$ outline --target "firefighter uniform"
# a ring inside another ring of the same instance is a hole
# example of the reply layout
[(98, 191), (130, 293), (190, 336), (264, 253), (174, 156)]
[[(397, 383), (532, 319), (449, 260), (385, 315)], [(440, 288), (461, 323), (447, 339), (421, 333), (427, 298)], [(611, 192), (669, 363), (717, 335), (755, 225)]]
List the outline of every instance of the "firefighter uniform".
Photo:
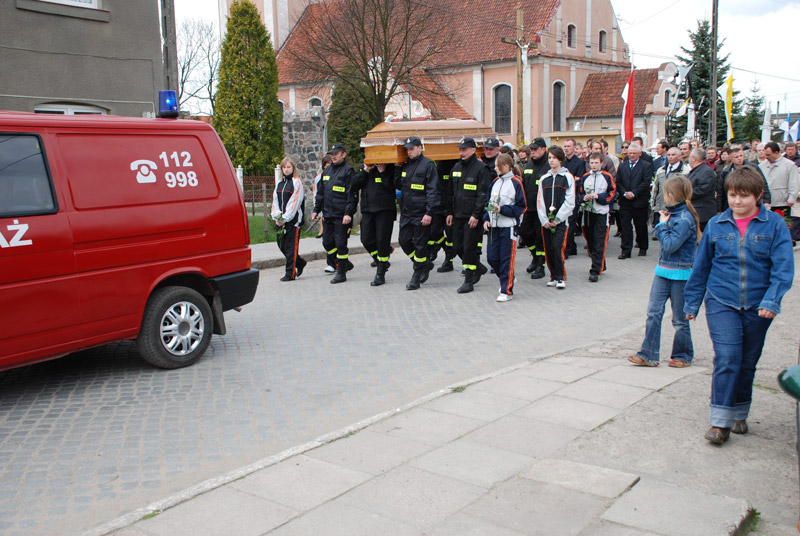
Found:
[(389, 258), (391, 251), (391, 238), (394, 222), (396, 218), (396, 191), (394, 181), (395, 170), (393, 165), (387, 164), (382, 173), (375, 166), (368, 170), (364, 169), (356, 173), (353, 190), (353, 195), (357, 198), (360, 191), (361, 229), (361, 241), (365, 248), (376, 262), (377, 268), (375, 277), (371, 285), (376, 287), (385, 283), (385, 274), (389, 266)]
[[(524, 216), (520, 225), (519, 234), (532, 256), (532, 260), (527, 269), (533, 279), (538, 279), (544, 277), (545, 254), (541, 230), (541, 224), (534, 211), (529, 211)], [(542, 176), (546, 174), (550, 169), (547, 159), (547, 152), (543, 156), (537, 159), (531, 158), (522, 171), (522, 180), (525, 196), (532, 207), (538, 196), (539, 182)], [(547, 146), (542, 138), (536, 138), (531, 145), (531, 150)]]
[(429, 245), (431, 249), (429, 262), (434, 262), (441, 248), (445, 254), (445, 259), (442, 264), (436, 271), (440, 273), (449, 272), (453, 270), (452, 260), (455, 255), (453, 244), (452, 226), (446, 225), (446, 217), (449, 213), (447, 201), (452, 194), (450, 171), (456, 161), (451, 160), (437, 161), (437, 172), (439, 179), (441, 201), (440, 206), (435, 209), (431, 224), (431, 235), (429, 241)]
[[(327, 254), (328, 265), (337, 265), (337, 272), (331, 282), (335, 284), (346, 281), (346, 272), (354, 267), (350, 259), (347, 244), (351, 223), (345, 225), (342, 220), (345, 215), (352, 217), (355, 211), (356, 199), (352, 192), (355, 173), (353, 169), (345, 160), (341, 164), (331, 164), (323, 171), (322, 176), (315, 200), (314, 212), (318, 214), (324, 213), (325, 219), (322, 241)], [(344, 151), (344, 146), (337, 144), (332, 147), (329, 153), (340, 151)]]
[[(430, 231), (430, 225), (422, 225), (423, 216), (432, 217), (436, 208), (440, 205), (439, 180), (435, 164), (423, 155), (410, 159), (397, 169), (394, 186), (401, 191), (399, 241), (400, 246), (413, 262), (413, 275), (406, 288), (414, 291), (426, 280), (430, 269), (428, 262)], [(406, 140), (405, 148), (410, 148), (422, 145), (419, 137), (411, 137)]]
[[(487, 268), (480, 263), (480, 250), (479, 245), (483, 233), (482, 222), (491, 178), (487, 167), (474, 154), (464, 160), (459, 160), (451, 171), (452, 196), (449, 205), (451, 209), (449, 213), (453, 216), (453, 237), (456, 254), (461, 258), (465, 273), (464, 283), (458, 290), (459, 294), (472, 291), (474, 285)], [(465, 138), (459, 146), (463, 148), (476, 147), (473, 138)], [(477, 220), (474, 226), (469, 225), (470, 218)]]

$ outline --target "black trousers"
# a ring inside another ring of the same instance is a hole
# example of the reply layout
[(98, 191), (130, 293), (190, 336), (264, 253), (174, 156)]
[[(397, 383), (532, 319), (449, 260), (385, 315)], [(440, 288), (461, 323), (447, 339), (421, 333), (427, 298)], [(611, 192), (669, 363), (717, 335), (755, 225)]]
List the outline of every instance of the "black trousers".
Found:
[(538, 214), (535, 209), (532, 211), (527, 211), (524, 215), (519, 228), (519, 235), (525, 245), (534, 257), (538, 256), (542, 257), (545, 255), (542, 237), (542, 229)]
[(396, 214), (394, 210), (386, 210), (388, 211), (370, 212), (362, 212), (361, 229), (361, 242), (369, 254), (378, 261), (385, 262), (389, 260), (391, 249), (391, 236)]
[(437, 251), (441, 247), (445, 252), (447, 258), (453, 258), (453, 243), (452, 226), (446, 226), (446, 215), (433, 214), (430, 228), (430, 235), (428, 243), (430, 247), (430, 251)]
[(649, 240), (647, 229), (648, 211), (648, 207), (634, 207), (627, 205), (621, 205), (618, 212), (619, 226), (621, 233), (621, 248), (623, 253), (630, 254), (633, 246), (634, 228), (636, 236), (636, 247), (644, 251), (648, 250)]
[(422, 269), (428, 261), (430, 232), (431, 225), (424, 226), (418, 223), (401, 222), (399, 230), (399, 242), (400, 246), (406, 255), (413, 261), (415, 270)]
[(465, 269), (477, 270), (481, 252), (479, 245), (482, 239), (483, 232), (482, 227), (482, 223), (480, 219), (474, 228), (470, 228), (468, 222), (469, 218), (453, 218), (453, 240), (455, 252), (460, 258)]
[(541, 231), (547, 265), (550, 272), (550, 278), (557, 280), (566, 280), (566, 273), (564, 263), (564, 257), (566, 244), (567, 224), (563, 222), (557, 225), (554, 232), (550, 229), (542, 228)]
[(606, 270), (605, 261), (605, 256), (609, 232), (609, 214), (599, 214), (586, 211), (584, 215), (583, 235), (587, 244), (587, 248), (592, 260), (592, 264), (590, 270), (590, 274), (598, 275)]
[(285, 268), (286, 274), (294, 278), (296, 274), (296, 270), (298, 263), (302, 266), (307, 262), (299, 256), (298, 252), (300, 229), (293, 224), (287, 224), (284, 226), (286, 229), (286, 233), (277, 237), (277, 245), (286, 258)]
[(350, 224), (343, 224), (341, 218), (326, 218), (323, 233), (322, 242), (327, 254), (327, 263), (332, 266), (336, 266), (338, 260), (348, 259), (349, 253), (347, 242), (348, 241)]
[(572, 214), (568, 218), (568, 224), (566, 246), (566, 255), (577, 255), (577, 246), (575, 240), (576, 234), (581, 231), (581, 221), (580, 202), (577, 201), (578, 197), (576, 192), (576, 203)]

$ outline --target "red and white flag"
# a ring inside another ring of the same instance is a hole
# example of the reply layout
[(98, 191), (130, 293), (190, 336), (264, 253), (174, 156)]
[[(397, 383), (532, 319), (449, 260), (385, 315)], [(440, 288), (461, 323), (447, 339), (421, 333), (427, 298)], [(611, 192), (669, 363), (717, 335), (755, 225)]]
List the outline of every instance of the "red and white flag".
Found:
[(632, 69), (621, 97), (624, 101), (622, 116), (621, 133), (621, 137), (623, 141), (628, 141), (633, 137), (634, 133), (633, 124), (634, 110), (634, 72)]

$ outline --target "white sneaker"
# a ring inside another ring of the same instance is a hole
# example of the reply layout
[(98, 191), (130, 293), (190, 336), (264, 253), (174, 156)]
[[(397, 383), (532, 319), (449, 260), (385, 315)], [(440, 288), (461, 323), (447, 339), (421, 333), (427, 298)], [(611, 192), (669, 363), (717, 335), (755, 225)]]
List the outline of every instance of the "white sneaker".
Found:
[(558, 280), (556, 284), (556, 288), (561, 289), (565, 289), (566, 287), (565, 281), (561, 280)]
[(336, 268), (332, 267), (334, 266), (326, 265), (325, 269), (323, 270), (327, 273), (331, 273), (331, 274), (336, 272)]
[(500, 293), (496, 299), (497, 302), (506, 302), (511, 300), (513, 296), (511, 295)]
[(557, 285), (557, 281), (555, 280), (551, 280), (547, 282), (546, 286), (550, 287), (554, 287)]

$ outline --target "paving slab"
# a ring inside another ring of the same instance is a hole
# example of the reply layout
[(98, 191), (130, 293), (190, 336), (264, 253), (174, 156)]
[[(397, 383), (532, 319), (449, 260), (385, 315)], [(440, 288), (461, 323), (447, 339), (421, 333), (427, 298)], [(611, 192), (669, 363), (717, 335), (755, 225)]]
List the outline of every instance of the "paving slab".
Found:
[(668, 367), (667, 362), (663, 362), (659, 367), (640, 367), (629, 363), (606, 369), (593, 375), (592, 379), (607, 381), (654, 390), (660, 389), (688, 375), (705, 372), (705, 368), (693, 366), (679, 369)]
[(463, 417), (443, 412), (417, 407), (375, 424), (372, 428), (373, 431), (393, 436), (410, 438), (428, 444), (438, 446), (460, 437), (485, 424), (485, 421)]
[(615, 523), (604, 521), (600, 521), (587, 527), (582, 531), (580, 536), (659, 536), (658, 534), (648, 531), (641, 530), (623, 526)]
[(471, 418), (490, 422), (509, 414), (527, 405), (529, 401), (499, 395), (467, 387), (464, 391), (452, 393), (434, 400), (423, 405), (422, 407)]
[(404, 465), (394, 469), (365, 483), (334, 501), (379, 514), (416, 527), (421, 528), (433, 525), (449, 517), (477, 499), (486, 491), (484, 488), (455, 479), (439, 475), (420, 469)]
[(581, 430), (548, 422), (538, 421), (515, 415), (511, 415), (486, 425), (466, 435), (464, 439), (524, 454), (536, 458), (550, 457), (582, 434)]
[(465, 481), (486, 488), (506, 479), (519, 472), (533, 461), (532, 457), (507, 450), (461, 439), (452, 442), (417, 458), (410, 462), (412, 466), (445, 476)]
[(647, 479), (643, 479), (627, 493), (615, 502), (600, 518), (638, 529), (652, 531), (669, 536), (709, 536), (734, 534), (750, 514), (750, 506), (746, 500), (699, 492), (682, 487)]
[(289, 458), (232, 483), (230, 487), (256, 496), (262, 497), (297, 510), (309, 510), (353, 488), (369, 479), (371, 475), (302, 455)]
[(229, 536), (233, 534), (240, 536), (258, 536), (276, 527), (297, 516), (300, 512), (279, 504), (226, 486), (201, 495), (138, 524), (137, 528), (157, 536), (172, 536), (180, 534), (201, 534), (205, 536)]
[(625, 492), (640, 480), (638, 475), (597, 466), (551, 458), (539, 461), (521, 472), (519, 476), (541, 482), (559, 485), (566, 488), (613, 499)]
[(458, 513), (429, 529), (423, 532), (423, 536), (524, 536), (525, 533), (496, 525), (488, 521), (466, 515), (462, 513)]
[(374, 536), (378, 535), (397, 536), (419, 536), (419, 530), (414, 527), (375, 513), (356, 508), (337, 501), (325, 504), (269, 532), (269, 536), (305, 536), (314, 535), (337, 536)]
[(619, 413), (619, 409), (553, 394), (537, 401), (516, 412), (515, 415), (542, 421), (550, 422), (586, 431), (591, 430), (613, 418)]
[(652, 390), (612, 382), (597, 380), (592, 377), (588, 377), (571, 384), (558, 391), (558, 395), (603, 405), (619, 409), (625, 409), (652, 393)]
[(576, 535), (593, 522), (605, 509), (606, 500), (597, 496), (566, 489), (562, 487), (521, 478), (517, 478), (499, 485), (463, 510), (465, 515), (481, 518), (496, 524), (531, 535), (558, 536)]
[(351, 436), (324, 445), (306, 453), (307, 456), (332, 463), (358, 471), (375, 475), (383, 473), (403, 463), (435, 448), (431, 445), (403, 437), (393, 436), (374, 432), (370, 429), (365, 429)]
[(590, 356), (569, 355), (565, 356), (556, 356), (547, 359), (547, 362), (557, 364), (575, 366), (599, 370), (612, 367), (617, 366), (625, 362), (625, 359), (620, 357), (604, 357)]
[(541, 380), (533, 378), (517, 371), (515, 371), (481, 382), (472, 387), (477, 390), (504, 396), (517, 398), (529, 401), (533, 401), (543, 397), (563, 387), (564, 383), (547, 380)]
[(577, 365), (556, 363), (549, 360), (542, 360), (527, 366), (518, 371), (524, 374), (536, 378), (561, 382), (566, 383), (570, 383), (584, 377), (595, 373), (595, 369)]

